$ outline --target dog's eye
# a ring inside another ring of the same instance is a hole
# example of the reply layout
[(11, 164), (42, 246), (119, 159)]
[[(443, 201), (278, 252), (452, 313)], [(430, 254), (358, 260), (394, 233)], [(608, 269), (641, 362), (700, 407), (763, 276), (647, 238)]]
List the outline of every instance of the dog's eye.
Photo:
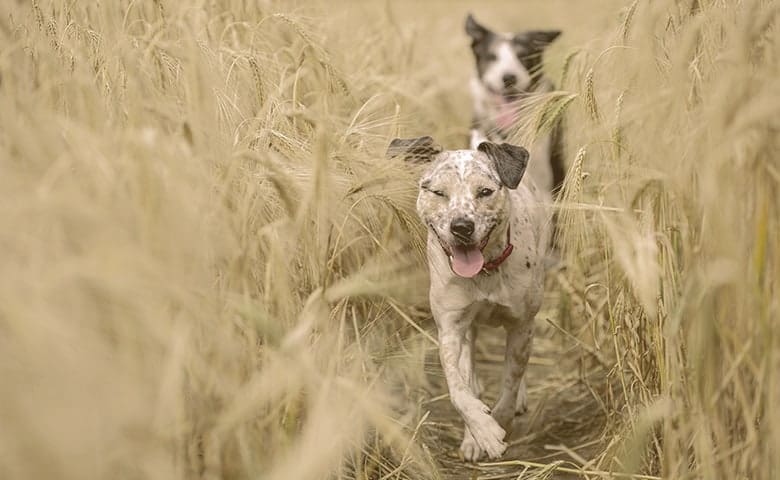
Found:
[(497, 60), (497, 56), (496, 55), (492, 53), (488, 53), (485, 57), (487, 61), (491, 61), (490, 62)]
[(437, 196), (441, 197), (445, 197), (446, 196), (445, 192), (444, 192), (440, 190), (431, 190), (431, 194), (432, 193)]
[(487, 197), (493, 194), (494, 192), (495, 191), (489, 188), (482, 188), (478, 190), (477, 194), (477, 198), (482, 198)]

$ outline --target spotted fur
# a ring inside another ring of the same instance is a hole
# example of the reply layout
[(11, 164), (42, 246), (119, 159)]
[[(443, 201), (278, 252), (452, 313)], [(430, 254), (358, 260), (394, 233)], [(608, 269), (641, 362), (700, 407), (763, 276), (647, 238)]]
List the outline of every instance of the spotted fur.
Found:
[[(461, 451), (467, 461), (477, 461), (485, 452), (491, 459), (499, 458), (506, 449), (505, 437), (511, 432), (513, 417), (526, 410), (526, 391), (524, 379), (533, 333), (533, 319), (541, 305), (545, 272), (543, 262), (549, 244), (550, 194), (536, 187), (533, 179), (521, 174), (519, 184), (507, 185), (499, 174), (499, 161), (515, 162), (517, 168), (528, 158), (518, 147), (490, 144), (477, 150), (440, 151), (427, 156), (427, 166), (421, 177), (417, 205), (419, 215), (428, 228), (427, 254), (430, 277), (430, 306), (438, 331), (440, 359), (446, 377), (451, 401), (466, 423)], [(474, 365), (473, 342), (479, 324), (502, 325), (507, 332), (505, 374), (498, 400), (491, 409), (479, 399), (480, 389)], [(459, 277), (451, 271), (446, 244), (456, 241), (450, 231), (452, 219), (467, 218), (475, 222), (474, 237), (487, 242), (483, 251), (486, 259), (495, 258), (505, 249), (508, 231), (515, 251), (494, 271), (481, 273), (472, 278)], [(484, 188), (493, 189), (492, 195), (479, 196), (478, 192)], [(399, 145), (415, 141), (393, 142)]]
[[(451, 232), (450, 226), (455, 219), (465, 219), (475, 223), (474, 239), (478, 243), (488, 236), (506, 215), (508, 189), (502, 183), (494, 166), (485, 154), (468, 150), (441, 152), (435, 164), (422, 178), (420, 183), (421, 187), (417, 202), (417, 209), (424, 223), (434, 231), (440, 241), (446, 245), (458, 242)], [(484, 189), (491, 189), (492, 195), (481, 197), (477, 195)]]

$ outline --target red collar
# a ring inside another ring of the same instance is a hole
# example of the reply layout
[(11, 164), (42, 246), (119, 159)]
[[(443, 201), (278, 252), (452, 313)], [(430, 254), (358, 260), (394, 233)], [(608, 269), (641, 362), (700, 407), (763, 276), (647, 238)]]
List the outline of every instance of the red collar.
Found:
[(488, 262), (484, 263), (482, 271), (487, 272), (498, 269), (498, 268), (511, 254), (514, 248), (511, 242), (510, 233), (510, 227), (508, 224), (507, 229), (507, 245), (501, 254), (496, 258)]

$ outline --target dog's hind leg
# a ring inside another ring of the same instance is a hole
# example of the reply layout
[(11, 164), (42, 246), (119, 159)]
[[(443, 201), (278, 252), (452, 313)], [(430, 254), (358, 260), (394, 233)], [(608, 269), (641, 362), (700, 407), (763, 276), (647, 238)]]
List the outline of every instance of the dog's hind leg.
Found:
[(501, 392), (491, 414), (507, 433), (507, 437), (511, 432), (512, 424), (521, 392), (524, 398), (525, 392), (524, 376), (530, 354), (533, 331), (533, 321), (522, 321), (507, 328), (507, 334), (504, 377)]
[(527, 412), (528, 408), (527, 399), (527, 390), (525, 378), (524, 376), (519, 386), (517, 396), (515, 407), (515, 415), (521, 415)]

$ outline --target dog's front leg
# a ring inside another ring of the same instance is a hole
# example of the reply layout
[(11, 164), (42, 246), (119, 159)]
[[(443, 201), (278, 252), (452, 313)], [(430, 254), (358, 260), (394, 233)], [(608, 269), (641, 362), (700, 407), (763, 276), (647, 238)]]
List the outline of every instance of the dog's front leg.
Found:
[(475, 397), (480, 398), (481, 394), (481, 387), (475, 369), (475, 360), (474, 356), (476, 340), (476, 328), (473, 324), (466, 330), (466, 337), (464, 341), (459, 359), (459, 370), (463, 376), (469, 380), (469, 386), (472, 393)]
[[(500, 457), (506, 449), (506, 445), (503, 441), (505, 431), (490, 414), (490, 408), (477, 398), (470, 385), (472, 374), (470, 361), (461, 361), (463, 351), (468, 341), (467, 335), (470, 325), (462, 319), (462, 312), (448, 312), (445, 314), (436, 316), (440, 343), (439, 347), (441, 363), (445, 374), (452, 403), (464, 420), (468, 430), (479, 448), (487, 453), (493, 459)], [(481, 452), (477, 451), (472, 454), (478, 457)]]
[(533, 321), (527, 321), (512, 325), (507, 328), (506, 350), (504, 378), (500, 395), (493, 410), (492, 415), (501, 426), (510, 434), (515, 413), (518, 408), (518, 403), (524, 403), (524, 392), (519, 396), (519, 389), (526, 389), (523, 381), (527, 364), (530, 356), (533, 333)]
[[(481, 388), (476, 375), (474, 357), (475, 352), (476, 330), (475, 325), (472, 324), (466, 331), (466, 337), (462, 347), (459, 359), (459, 371), (462, 377), (470, 379), (469, 384), (471, 392), (476, 398), (480, 398), (481, 392)], [(467, 424), (464, 429), (464, 434), (460, 449), (463, 459), (470, 462), (477, 462), (482, 454), (482, 450), (477, 443), (470, 431)]]

